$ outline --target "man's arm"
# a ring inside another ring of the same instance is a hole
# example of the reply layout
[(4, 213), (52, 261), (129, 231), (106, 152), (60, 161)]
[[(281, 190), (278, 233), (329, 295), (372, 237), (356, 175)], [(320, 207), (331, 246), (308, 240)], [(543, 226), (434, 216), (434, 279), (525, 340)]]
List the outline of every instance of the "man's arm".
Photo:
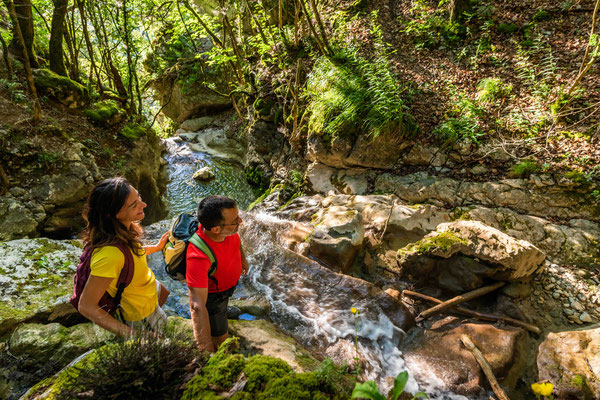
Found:
[(211, 338), (211, 332), (208, 312), (206, 308), (206, 304), (208, 293), (208, 288), (204, 288), (188, 287), (189, 291), (190, 309), (195, 339), (199, 349), (214, 352), (214, 347)]
[(245, 275), (246, 275), (249, 269), (249, 264), (247, 260), (242, 246), (240, 242), (241, 265), (242, 267), (242, 274)]

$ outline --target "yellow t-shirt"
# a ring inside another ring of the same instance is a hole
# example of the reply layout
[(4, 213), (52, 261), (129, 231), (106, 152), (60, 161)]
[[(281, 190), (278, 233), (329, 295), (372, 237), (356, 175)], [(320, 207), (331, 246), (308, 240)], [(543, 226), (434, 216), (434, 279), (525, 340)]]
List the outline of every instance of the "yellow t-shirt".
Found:
[[(132, 252), (134, 263), (134, 274), (131, 282), (124, 290), (122, 295), (121, 304), (123, 311), (123, 317), (129, 321), (138, 321), (150, 315), (155, 309), (158, 303), (156, 283), (155, 277), (152, 271), (148, 268), (146, 254), (138, 256)], [(116, 285), (120, 274), (125, 262), (123, 253), (116, 246), (105, 246), (100, 248), (95, 249), (92, 254), (90, 266), (91, 270), (90, 274), (96, 276), (103, 277), (114, 278), (110, 284), (107, 291), (111, 296), (115, 296), (117, 291)]]

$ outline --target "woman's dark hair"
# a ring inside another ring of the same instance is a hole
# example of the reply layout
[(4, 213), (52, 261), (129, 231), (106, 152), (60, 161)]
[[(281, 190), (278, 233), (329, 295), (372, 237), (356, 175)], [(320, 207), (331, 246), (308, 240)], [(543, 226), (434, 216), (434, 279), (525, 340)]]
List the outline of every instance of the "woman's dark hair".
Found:
[(88, 198), (83, 211), (83, 217), (87, 224), (82, 234), (82, 238), (85, 246), (99, 247), (113, 245), (119, 242), (127, 244), (136, 255), (143, 255), (143, 249), (139, 239), (142, 234), (142, 229), (139, 223), (132, 223), (129, 229), (122, 223), (118, 220), (116, 216), (125, 203), (131, 190), (131, 186), (125, 178), (120, 177), (104, 179), (94, 187)]
[(200, 201), (197, 213), (198, 220), (205, 229), (209, 230), (223, 222), (222, 210), (237, 207), (235, 200), (225, 196), (220, 196), (212, 195), (206, 197)]

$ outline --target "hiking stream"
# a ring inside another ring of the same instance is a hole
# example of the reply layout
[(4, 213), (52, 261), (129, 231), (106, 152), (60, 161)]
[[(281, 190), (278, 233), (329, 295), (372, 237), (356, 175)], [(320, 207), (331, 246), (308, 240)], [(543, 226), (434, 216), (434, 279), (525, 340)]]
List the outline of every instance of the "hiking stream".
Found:
[[(401, 351), (404, 329), (411, 318), (408, 313), (380, 289), (363, 280), (331, 271), (312, 260), (288, 250), (282, 240), (283, 233), (294, 226), (294, 222), (279, 219), (264, 213), (240, 213), (244, 221), (239, 229), (250, 266), (249, 274), (240, 279), (234, 298), (262, 298), (270, 304), (268, 318), (285, 332), (323, 358), (330, 357), (338, 364), (354, 364), (360, 359), (363, 378), (377, 381), (387, 392), (393, 383), (393, 378), (403, 370), (409, 370), (410, 378), (406, 390), (412, 393), (422, 389), (433, 399), (466, 399), (465, 397), (443, 393), (436, 389), (435, 379), (420, 388), (414, 378), (416, 371), (405, 365)], [(246, 209), (253, 197), (244, 177), (242, 164), (227, 161), (209, 154), (195, 151), (179, 137), (167, 140), (167, 169), (170, 179), (165, 196), (172, 216), (182, 212), (194, 212), (201, 197), (212, 194), (223, 194), (237, 199), (240, 209)], [(148, 257), (150, 266), (171, 291), (171, 295), (165, 306), (167, 313), (190, 318), (186, 283), (173, 281), (164, 273), (164, 262), (159, 253)], [(197, 183), (191, 178), (195, 170), (208, 165), (217, 176), (211, 183)], [(150, 226), (147, 234), (154, 238), (168, 228), (168, 220)], [(256, 319), (253, 315), (242, 314), (239, 319)], [(351, 311), (352, 307), (360, 311), (356, 318)]]

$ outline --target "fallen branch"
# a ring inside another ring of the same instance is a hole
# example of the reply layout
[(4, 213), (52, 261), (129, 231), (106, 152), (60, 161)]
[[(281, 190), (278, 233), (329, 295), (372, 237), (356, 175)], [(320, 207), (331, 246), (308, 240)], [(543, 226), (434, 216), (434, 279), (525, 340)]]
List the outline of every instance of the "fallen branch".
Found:
[(495, 290), (505, 285), (505, 282), (497, 282), (493, 284), (486, 286), (480, 288), (455, 297), (449, 300), (443, 302), (435, 306), (420, 313), (415, 319), (416, 322), (420, 322), (428, 318), (454, 306), (461, 303), (468, 301), (486, 294)]
[[(451, 311), (455, 311), (461, 314), (469, 316), (477, 319), (489, 321), (502, 321), (520, 327), (539, 335), (541, 331), (538, 327), (516, 319), (499, 315), (478, 312), (459, 306), (454, 306)], [(401, 295), (419, 298), (433, 303), (440, 304), (444, 302), (436, 298), (412, 291), (404, 290)]]
[(499, 400), (510, 400), (498, 382), (494, 374), (490, 365), (481, 352), (466, 334), (462, 334), (460, 338), (462, 342), (465, 346), (473, 355), (481, 367), (489, 382), (491, 386), (493, 391)]

